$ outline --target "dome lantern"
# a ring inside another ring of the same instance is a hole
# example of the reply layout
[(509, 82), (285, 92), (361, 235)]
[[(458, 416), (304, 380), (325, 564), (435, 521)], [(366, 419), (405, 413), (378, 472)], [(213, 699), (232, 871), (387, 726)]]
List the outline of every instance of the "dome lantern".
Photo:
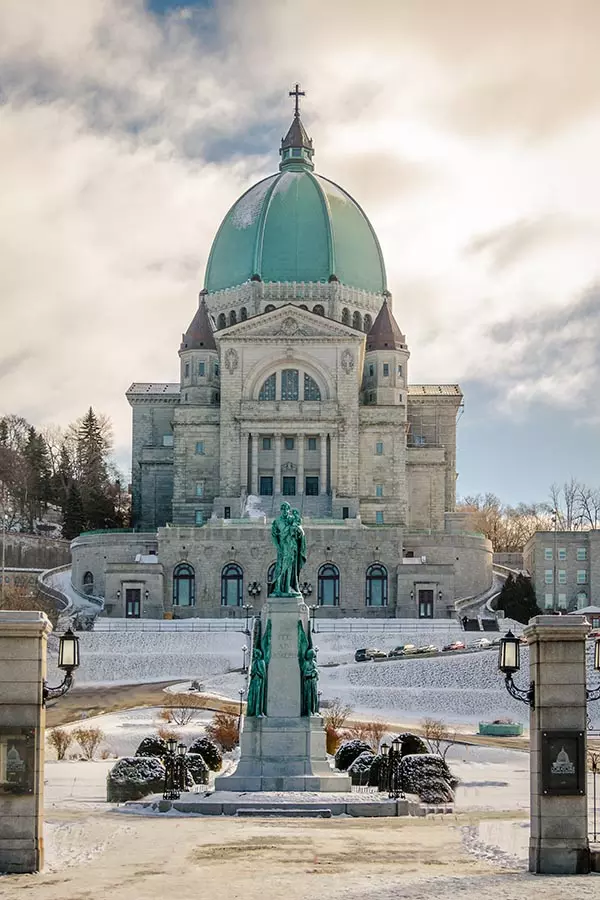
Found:
[(295, 103), (294, 118), (286, 136), (282, 140), (280, 151), (282, 159), (279, 167), (281, 171), (290, 170), (314, 169), (312, 158), (314, 154), (313, 143), (309, 137), (300, 119), (299, 102), (300, 96), (305, 96), (305, 92), (299, 89), (299, 84), (296, 84), (294, 91), (290, 91), (289, 96), (295, 97)]

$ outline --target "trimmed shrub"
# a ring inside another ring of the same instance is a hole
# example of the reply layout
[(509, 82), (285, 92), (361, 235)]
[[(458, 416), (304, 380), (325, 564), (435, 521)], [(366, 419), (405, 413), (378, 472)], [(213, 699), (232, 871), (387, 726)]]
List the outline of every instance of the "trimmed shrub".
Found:
[(204, 785), (208, 784), (209, 778), (209, 769), (201, 755), (197, 753), (188, 753), (186, 757), (186, 767), (189, 774), (193, 780), (194, 784), (199, 785)]
[(165, 768), (161, 760), (155, 756), (146, 757), (136, 756), (134, 757), (125, 757), (118, 761), (108, 774), (107, 779), (107, 802), (121, 802), (140, 799), (150, 794), (163, 792), (164, 786)]
[(188, 753), (197, 754), (201, 755), (209, 769), (216, 772), (221, 769), (223, 759), (221, 751), (215, 742), (206, 737), (200, 737), (193, 742), (188, 749)]
[(445, 760), (438, 755), (428, 753), (404, 756), (401, 763), (401, 773), (404, 790), (418, 795), (422, 802), (431, 803), (453, 802), (454, 798), (454, 789), (458, 783), (458, 779), (453, 776)]
[(363, 751), (354, 760), (346, 770), (351, 777), (351, 781), (353, 785), (367, 785), (369, 782), (369, 774), (372, 763), (375, 758), (375, 754), (371, 751)]
[(348, 740), (341, 743), (335, 755), (335, 767), (339, 770), (346, 771), (358, 756), (365, 751), (372, 752), (372, 748), (364, 741), (356, 739), (354, 740)]
[(153, 735), (143, 739), (134, 753), (136, 757), (156, 757), (162, 760), (167, 756), (168, 752), (166, 741), (160, 737), (155, 735)]
[(325, 725), (326, 743), (326, 752), (330, 755), (334, 755), (341, 741), (341, 736), (339, 731), (331, 725), (327, 724)]
[(369, 771), (369, 780), (368, 782), (369, 786), (379, 788), (380, 771), (381, 769), (383, 757), (381, 754), (376, 754), (373, 758)]
[(428, 754), (430, 751), (426, 741), (419, 736), (409, 732), (401, 733), (395, 736), (390, 743), (397, 738), (402, 742), (401, 755), (403, 757), (410, 755), (421, 754)]

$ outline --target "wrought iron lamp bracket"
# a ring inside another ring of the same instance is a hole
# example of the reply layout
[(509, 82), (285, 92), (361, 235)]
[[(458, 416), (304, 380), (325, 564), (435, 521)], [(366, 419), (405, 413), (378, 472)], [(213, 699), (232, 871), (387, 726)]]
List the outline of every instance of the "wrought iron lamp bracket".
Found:
[(523, 689), (516, 686), (513, 680), (512, 674), (507, 674), (505, 677), (505, 685), (508, 692), (512, 697), (520, 701), (528, 704), (531, 708), (535, 708), (535, 682), (531, 681), (528, 689)]
[(67, 673), (61, 684), (56, 687), (50, 687), (44, 679), (43, 684), (43, 704), (45, 705), (47, 701), (56, 699), (66, 694), (72, 686), (74, 681), (73, 675), (71, 673)]
[(591, 689), (587, 689), (586, 692), (587, 700), (588, 702), (600, 700), (600, 684), (598, 687)]

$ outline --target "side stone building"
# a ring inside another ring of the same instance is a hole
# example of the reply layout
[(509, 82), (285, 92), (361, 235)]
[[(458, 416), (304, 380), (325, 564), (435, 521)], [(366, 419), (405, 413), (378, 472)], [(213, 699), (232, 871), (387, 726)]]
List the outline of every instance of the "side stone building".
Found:
[(380, 245), (369, 220), (357, 202), (339, 186), (314, 172), (313, 147), (297, 111), (282, 145), (279, 171), (250, 188), (227, 213), (212, 244), (199, 304), (179, 347), (179, 380), (175, 383), (134, 383), (126, 393), (133, 412), (132, 478), (134, 534), (82, 535), (73, 542), (73, 583), (103, 598), (108, 616), (238, 615), (248, 601), (256, 607), (264, 597), (274, 556), (269, 526), (284, 499), (303, 513), (309, 556), (303, 573), (305, 597), (331, 615), (374, 615), (431, 618), (452, 616), (455, 600), (485, 592), (492, 582), (491, 544), (480, 535), (466, 533), (462, 516), (456, 513), (456, 422), (464, 401), (458, 384), (410, 384), (408, 343), (394, 317)]
[(536, 532), (525, 545), (523, 557), (524, 566), (531, 576), (539, 607), (548, 611), (570, 612), (600, 606), (600, 530), (584, 531), (560, 531)]

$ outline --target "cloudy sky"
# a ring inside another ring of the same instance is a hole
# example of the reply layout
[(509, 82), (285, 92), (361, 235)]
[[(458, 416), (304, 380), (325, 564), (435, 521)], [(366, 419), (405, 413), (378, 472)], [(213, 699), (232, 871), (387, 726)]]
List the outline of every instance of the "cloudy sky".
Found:
[(343, 185), (366, 209), (383, 245), (396, 316), (411, 346), (411, 381), (461, 382), (466, 407), (459, 426), (459, 494), (493, 490), (507, 501), (545, 499), (549, 483), (573, 475), (598, 486), (600, 430), (600, 2), (594, 0), (223, 0), (184, 4), (167, 0), (0, 0), (0, 168), (3, 186), (0, 210), (2, 337), (0, 344), (0, 413), (17, 412), (36, 424), (69, 422), (91, 404), (114, 420), (117, 451), (127, 466), (131, 415), (123, 393), (132, 381), (177, 380), (179, 338), (194, 312), (213, 235), (229, 206), (246, 187), (277, 168), (279, 142), (292, 116), (287, 90), (298, 80), (307, 91), (302, 118), (315, 143), (317, 170)]

